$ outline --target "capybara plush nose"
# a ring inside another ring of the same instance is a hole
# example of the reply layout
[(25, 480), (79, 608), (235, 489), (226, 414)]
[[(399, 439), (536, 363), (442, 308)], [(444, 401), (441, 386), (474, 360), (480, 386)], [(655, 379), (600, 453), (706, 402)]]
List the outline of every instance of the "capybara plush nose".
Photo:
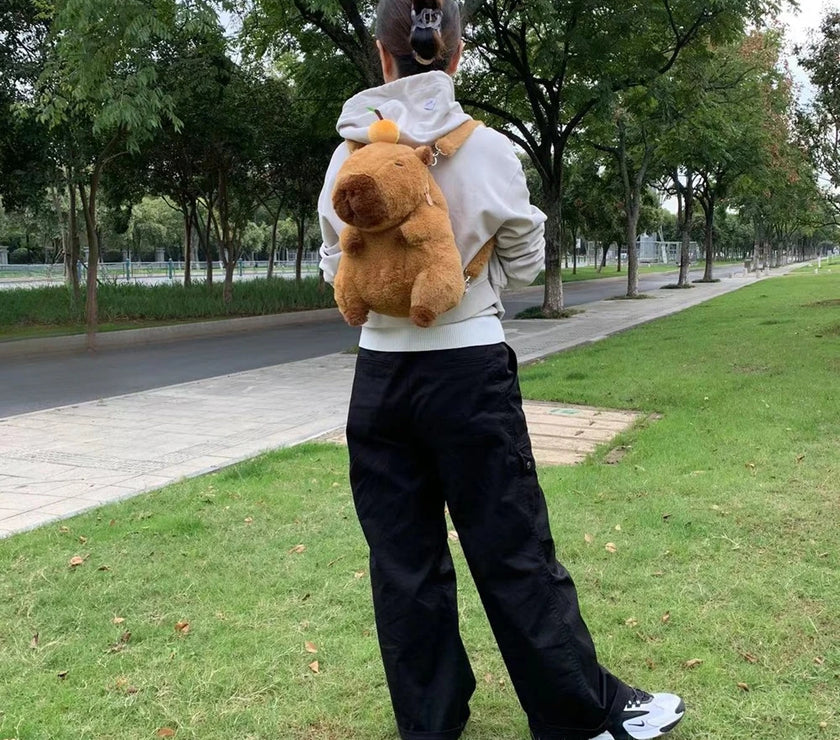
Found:
[(361, 174), (354, 174), (341, 179), (337, 183), (333, 193), (333, 206), (336, 213), (343, 222), (362, 228), (368, 228), (378, 226), (387, 216), (387, 209), (375, 179), (369, 175)]

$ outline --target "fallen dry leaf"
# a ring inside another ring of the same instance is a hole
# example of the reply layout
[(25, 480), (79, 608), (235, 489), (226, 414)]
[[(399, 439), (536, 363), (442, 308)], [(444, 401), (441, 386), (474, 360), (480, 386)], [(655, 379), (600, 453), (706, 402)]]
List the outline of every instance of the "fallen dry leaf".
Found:
[(758, 658), (754, 655), (748, 652), (740, 653), (744, 659), (748, 662), (754, 664), (758, 662)]
[(745, 692), (749, 691), (749, 688), (747, 684), (742, 682), (739, 682), (736, 684), (738, 688)]
[(592, 544), (594, 541), (594, 536), (588, 533), (584, 533), (584, 539), (587, 544)]
[(625, 620), (625, 625), (626, 625), (630, 627), (634, 627), (638, 626), (638, 621), (636, 618), (632, 617)]
[(121, 624), (125, 622), (125, 618), (117, 616), (116, 616), (112, 619), (113, 624), (117, 625)]
[(823, 730), (827, 729), (828, 725), (828, 723), (824, 721), (823, 721), (819, 723), (819, 727), (822, 731)]
[(131, 637), (131, 633), (130, 631), (126, 631), (121, 635), (120, 639), (120, 643), (127, 643), (130, 641)]
[(35, 650), (38, 646), (39, 642), (39, 634), (37, 631), (33, 636), (30, 643), (30, 648)]
[(308, 666), (311, 671), (316, 674), (320, 673), (320, 668), (318, 660), (311, 662)]
[(88, 540), (88, 538), (84, 536), (79, 536), (78, 540), (80, 543), (81, 544), (86, 544)]
[(448, 533), (448, 537), (450, 541), (454, 542), (458, 542), (459, 541), (459, 537), (458, 533), (454, 530), (453, 530)]
[(652, 659), (648, 658), (645, 660), (646, 666), (647, 664), (648, 669), (652, 671), (655, 670), (656, 665), (654, 661)]
[(622, 531), (622, 528), (620, 524), (618, 524), (614, 526), (615, 531), (620, 532)]
[(615, 553), (617, 552), (617, 548), (615, 544), (611, 542), (607, 542), (605, 546), (605, 550), (611, 553)]
[(704, 662), (702, 659), (690, 659), (683, 664), (685, 668), (692, 669), (700, 665)]
[(128, 679), (124, 677), (119, 677), (116, 681), (116, 688), (121, 691), (127, 694), (134, 694), (138, 693), (139, 689), (131, 684), (130, 686)]
[(670, 616), (671, 616), (669, 611), (666, 611), (661, 618), (662, 623), (668, 623), (670, 620)]
[(249, 524), (249, 525), (253, 523), (253, 518), (249, 516), (244, 519), (244, 523)]
[(825, 659), (821, 656), (816, 656), (814, 659), (814, 663), (821, 666), (825, 663)]
[(69, 533), (70, 531), (69, 527), (65, 526), (61, 526), (59, 529), (59, 532), (63, 534)]
[(806, 456), (805, 454), (801, 454), (796, 457), (796, 461), (797, 463), (801, 463), (804, 460)]
[(69, 562), (69, 567), (73, 568), (83, 564), (84, 562), (84, 558), (80, 556), (73, 556)]
[(190, 629), (190, 623), (186, 621), (178, 621), (175, 626), (175, 631), (180, 634), (185, 635), (189, 633)]
[(489, 684), (493, 682), (493, 678), (492, 674), (488, 673), (487, 672), (484, 676), (484, 681)]
[(156, 736), (162, 738), (168, 738), (175, 737), (176, 731), (168, 727), (162, 727), (157, 730)]
[(307, 652), (312, 653), (314, 654), (318, 652), (316, 645), (310, 641), (306, 641), (305, 644), (305, 648)]
[(303, 553), (306, 549), (306, 546), (302, 544), (298, 544), (289, 550), (289, 554), (299, 554)]
[(102, 565), (98, 567), (97, 570), (102, 572), (109, 571), (110, 571), (110, 567), (106, 565)]
[(57, 673), (58, 678), (63, 680), (68, 676), (69, 672), (69, 670), (63, 670)]
[(360, 579), (364, 577), (365, 575), (365, 571), (357, 571), (353, 574), (355, 579)]

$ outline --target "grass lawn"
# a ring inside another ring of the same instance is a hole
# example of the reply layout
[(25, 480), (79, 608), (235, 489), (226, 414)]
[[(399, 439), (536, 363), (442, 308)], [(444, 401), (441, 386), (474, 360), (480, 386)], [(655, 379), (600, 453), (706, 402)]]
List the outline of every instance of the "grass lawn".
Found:
[[(840, 738), (840, 588), (837, 526), (840, 501), (840, 270), (763, 281), (687, 311), (524, 369), (523, 392), (529, 398), (642, 410), (661, 415), (617, 439), (627, 455), (609, 465), (606, 448), (578, 467), (545, 469), (541, 473), (561, 559), (578, 582), (583, 610), (606, 666), (635, 685), (684, 694), (690, 711), (674, 740), (812, 740)], [(196, 739), (389, 740), (396, 738), (373, 631), (365, 546), (352, 510), (343, 448), (310, 445), (267, 456), (0, 542), (0, 738), (125, 740), (171, 736)], [(479, 683), (465, 740), (526, 740), (527, 729), (456, 542), (451, 542), (460, 580), (462, 631)]]
[[(235, 282), (233, 289), (233, 301), (226, 305), (223, 300), (221, 280), (208, 288), (201, 282), (187, 287), (180, 284), (147, 285), (130, 283), (100, 285), (98, 293), (100, 330), (106, 331), (248, 316), (256, 316), (312, 309), (334, 307), (333, 292), (330, 285), (319, 286), (318, 277), (304, 277), (300, 283), (280, 278)], [(81, 333), (85, 332), (84, 315), (84, 297), (80, 305), (73, 305), (71, 292), (64, 286), (0, 290), (0, 341)]]
[[(579, 266), (576, 272), (572, 271), (571, 262), (569, 267), (562, 267), (562, 279), (564, 283), (607, 278), (622, 278), (627, 279), (627, 266), (623, 263), (621, 272), (618, 272), (614, 263), (607, 264), (600, 272), (596, 266)], [(679, 266), (671, 264), (657, 264), (653, 265), (639, 265), (639, 275), (653, 274), (667, 272), (679, 272)], [(544, 285), (545, 279), (544, 272), (541, 272), (532, 285)], [(719, 263), (719, 267), (725, 266), (723, 263)]]

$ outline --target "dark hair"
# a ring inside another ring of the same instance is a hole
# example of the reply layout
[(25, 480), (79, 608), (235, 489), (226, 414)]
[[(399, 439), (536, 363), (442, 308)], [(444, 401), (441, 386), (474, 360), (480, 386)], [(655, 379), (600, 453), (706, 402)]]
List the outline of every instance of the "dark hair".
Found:
[[(457, 0), (379, 0), (376, 19), (376, 38), (395, 59), (399, 78), (433, 70), (445, 71), (458, 48), (461, 38), (460, 8)], [(431, 28), (426, 21), (440, 19), (440, 29)]]

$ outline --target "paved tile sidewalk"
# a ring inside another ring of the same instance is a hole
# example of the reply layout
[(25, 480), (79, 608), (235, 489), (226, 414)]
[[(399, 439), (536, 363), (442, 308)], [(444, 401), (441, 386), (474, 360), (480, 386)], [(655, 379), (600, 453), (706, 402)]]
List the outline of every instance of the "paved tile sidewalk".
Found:
[[(163, 486), (181, 478), (194, 476), (244, 460), (267, 450), (293, 445), (321, 436), (344, 425), (352, 380), (354, 356), (336, 354), (318, 358), (0, 419), (0, 537)], [(755, 278), (733, 278), (687, 290), (658, 291), (653, 299), (630, 301), (603, 301), (586, 305), (584, 312), (564, 321), (505, 321), (508, 340), (523, 363), (585, 343), (680, 310), (754, 282)]]

